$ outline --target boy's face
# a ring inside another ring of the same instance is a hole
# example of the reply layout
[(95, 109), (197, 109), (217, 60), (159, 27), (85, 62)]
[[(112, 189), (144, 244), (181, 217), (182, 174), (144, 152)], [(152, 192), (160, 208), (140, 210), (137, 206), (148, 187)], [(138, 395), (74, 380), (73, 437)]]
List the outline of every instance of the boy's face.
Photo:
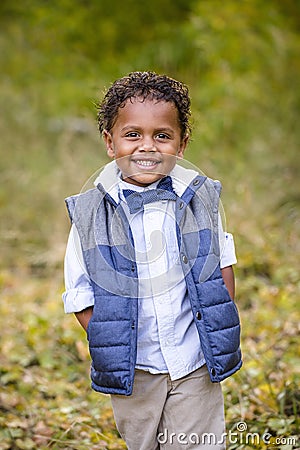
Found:
[(124, 180), (132, 184), (140, 186), (146, 186), (157, 181), (167, 175), (172, 169), (176, 163), (176, 157), (182, 158), (188, 141), (188, 135), (182, 139), (177, 109), (172, 102), (149, 100), (142, 101), (138, 99), (127, 100), (124, 107), (119, 108), (117, 119), (109, 133), (106, 129), (103, 134), (109, 157), (116, 159)]

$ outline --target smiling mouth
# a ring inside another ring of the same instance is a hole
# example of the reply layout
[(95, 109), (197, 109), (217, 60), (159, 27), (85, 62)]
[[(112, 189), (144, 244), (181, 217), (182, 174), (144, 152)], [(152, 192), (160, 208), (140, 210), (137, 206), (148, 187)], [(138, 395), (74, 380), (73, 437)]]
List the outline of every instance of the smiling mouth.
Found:
[(147, 169), (157, 167), (157, 166), (159, 163), (158, 161), (150, 160), (134, 160), (133, 162), (140, 167), (147, 168)]

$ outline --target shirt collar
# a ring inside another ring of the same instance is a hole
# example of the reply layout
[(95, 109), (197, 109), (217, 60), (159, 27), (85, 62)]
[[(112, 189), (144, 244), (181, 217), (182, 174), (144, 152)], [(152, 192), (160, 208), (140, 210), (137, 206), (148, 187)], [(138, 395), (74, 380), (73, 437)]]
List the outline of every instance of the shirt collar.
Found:
[[(114, 160), (106, 165), (94, 181), (94, 186), (102, 185), (104, 189), (113, 199), (117, 204), (119, 201), (119, 191), (123, 189), (131, 189), (140, 192), (149, 189), (156, 188), (158, 181), (146, 187), (146, 188), (128, 183), (121, 179), (121, 172)], [(172, 179), (172, 183), (174, 191), (179, 197), (181, 197), (191, 182), (199, 173), (195, 170), (185, 168), (180, 165), (180, 159), (178, 162), (169, 174)]]

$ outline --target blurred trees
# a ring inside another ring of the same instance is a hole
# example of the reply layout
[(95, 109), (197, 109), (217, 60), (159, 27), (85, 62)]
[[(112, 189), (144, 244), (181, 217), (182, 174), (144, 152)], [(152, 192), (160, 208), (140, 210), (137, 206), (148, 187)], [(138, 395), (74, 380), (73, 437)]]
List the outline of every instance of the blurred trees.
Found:
[[(221, 73), (225, 72), (229, 65), (235, 72), (256, 71), (262, 64), (266, 64), (272, 70), (276, 64), (274, 49), (284, 52), (286, 39), (291, 45), (300, 27), (300, 9), (298, 0), (274, 0), (267, 2), (263, 0), (228, 0), (224, 3), (220, 0), (155, 0), (145, 3), (132, 0), (60, 0), (45, 1), (39, 0), (26, 0), (22, 2), (3, 0), (0, 5), (0, 20), (2, 33), (14, 41), (16, 51), (28, 56), (53, 73), (68, 73), (70, 69), (81, 75), (94, 70), (111, 74), (129, 69), (151, 67), (161, 71), (186, 74), (189, 80), (192, 75), (204, 74), (213, 68), (221, 68)], [(11, 53), (8, 59), (14, 58)]]

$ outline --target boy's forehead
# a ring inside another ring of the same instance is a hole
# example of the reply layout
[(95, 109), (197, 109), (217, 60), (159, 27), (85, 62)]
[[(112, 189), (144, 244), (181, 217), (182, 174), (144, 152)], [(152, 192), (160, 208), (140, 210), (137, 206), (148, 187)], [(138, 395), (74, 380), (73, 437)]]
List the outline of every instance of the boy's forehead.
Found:
[(114, 125), (119, 120), (126, 120), (134, 117), (138, 119), (146, 118), (146, 116), (154, 118), (163, 117), (169, 120), (174, 120), (179, 121), (179, 115), (177, 107), (173, 101), (169, 101), (157, 99), (149, 98), (131, 97), (124, 102), (118, 109), (117, 114), (115, 118)]

